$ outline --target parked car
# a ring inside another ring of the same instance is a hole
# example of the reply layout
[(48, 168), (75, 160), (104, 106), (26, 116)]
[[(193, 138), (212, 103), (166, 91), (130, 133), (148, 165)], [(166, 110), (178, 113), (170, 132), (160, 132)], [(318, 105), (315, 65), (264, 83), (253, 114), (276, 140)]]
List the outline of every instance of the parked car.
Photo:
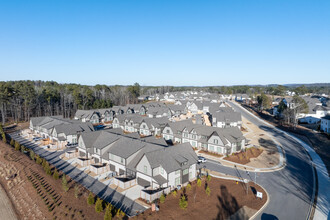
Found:
[(206, 161), (206, 159), (204, 157), (200, 156), (198, 156), (198, 163), (205, 163)]

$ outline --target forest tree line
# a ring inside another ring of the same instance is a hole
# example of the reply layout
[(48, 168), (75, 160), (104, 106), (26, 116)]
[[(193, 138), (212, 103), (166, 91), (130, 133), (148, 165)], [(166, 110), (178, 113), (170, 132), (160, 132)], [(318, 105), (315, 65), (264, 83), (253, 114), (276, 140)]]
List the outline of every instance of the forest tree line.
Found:
[(2, 125), (6, 122), (13, 122), (28, 121), (32, 117), (59, 115), (62, 115), (67, 118), (72, 118), (74, 115), (77, 109), (85, 109), (83, 110), (102, 108), (109, 108), (115, 105), (125, 105), (129, 103), (136, 103), (137, 99), (140, 94), (140, 85), (137, 83), (131, 86), (112, 86), (100, 85), (90, 86), (75, 84), (61, 84), (51, 81), (9, 81), (7, 82), (0, 82), (0, 106), (1, 116), (0, 114)]
[[(147, 95), (151, 96), (157, 94), (163, 94), (167, 92), (172, 92), (192, 90), (202, 90), (215, 93), (228, 94), (244, 93), (252, 96), (262, 93), (276, 95), (284, 95), (288, 88), (283, 86), (236, 86), (202, 87), (184, 87), (162, 86), (141, 86), (137, 83), (129, 86), (113, 85), (115, 86), (99, 85), (91, 86), (75, 84), (62, 84), (52, 81), (8, 81), (4, 82), (0, 82), (0, 121), (4, 124), (7, 122), (15, 122), (28, 121), (30, 117), (34, 117), (58, 115), (62, 115), (66, 118), (72, 118), (78, 109), (82, 109), (86, 110), (90, 109), (109, 108), (115, 105), (137, 104), (139, 95)], [(303, 94), (309, 92), (316, 92), (329, 94), (329, 85), (309, 87), (301, 86), (292, 89), (298, 94)]]

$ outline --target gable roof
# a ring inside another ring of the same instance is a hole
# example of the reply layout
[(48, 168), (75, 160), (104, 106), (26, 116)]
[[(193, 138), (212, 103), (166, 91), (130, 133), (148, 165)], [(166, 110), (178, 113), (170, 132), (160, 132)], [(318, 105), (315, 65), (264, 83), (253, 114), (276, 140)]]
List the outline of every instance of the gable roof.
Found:
[(161, 165), (167, 173), (170, 173), (177, 170), (189, 168), (192, 164), (196, 164), (196, 163), (198, 159), (196, 154), (189, 143), (183, 143), (183, 144), (171, 146), (157, 150), (151, 151), (144, 154), (147, 158), (151, 166), (151, 168), (155, 168), (160, 166)]

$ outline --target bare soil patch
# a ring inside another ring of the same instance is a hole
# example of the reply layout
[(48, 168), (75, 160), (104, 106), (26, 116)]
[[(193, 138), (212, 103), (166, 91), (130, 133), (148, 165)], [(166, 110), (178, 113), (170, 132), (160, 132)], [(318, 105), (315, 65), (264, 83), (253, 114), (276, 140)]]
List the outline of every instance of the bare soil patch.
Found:
[(263, 151), (263, 150), (258, 148), (252, 147), (247, 149), (245, 150), (247, 151), (243, 152), (235, 153), (229, 156), (224, 158), (226, 160), (237, 163), (241, 164), (245, 164), (249, 163), (251, 158), (257, 158)]
[(259, 112), (253, 107), (245, 105), (241, 105), (251, 112), (256, 115), (272, 124), (278, 128), (279, 128), (301, 139), (311, 146), (321, 158), (326, 166), (328, 173), (329, 176), (330, 174), (330, 156), (329, 152), (330, 140), (330, 136), (327, 135), (323, 133), (316, 133), (309, 129), (299, 125), (295, 128), (288, 125), (283, 124), (282, 122), (270, 115), (263, 112)]
[[(243, 182), (238, 184), (234, 181), (212, 178), (209, 182), (204, 179), (200, 187), (196, 185), (196, 181), (192, 182), (190, 190), (186, 188), (178, 191), (176, 196), (169, 194), (166, 198), (164, 203), (159, 203), (159, 212), (152, 212), (150, 209), (146, 211), (138, 216), (134, 217), (136, 219), (156, 219), (160, 220), (177, 219), (189, 220), (194, 219), (225, 219), (234, 214), (244, 206), (248, 207), (254, 211), (259, 210), (267, 200), (267, 196), (264, 190), (260, 186), (252, 184), (249, 187), (248, 194), (246, 194), (246, 187)], [(188, 204), (186, 209), (181, 209), (179, 205), (179, 201), (182, 194), (187, 198)], [(240, 219), (246, 219), (251, 213), (246, 213), (243, 208), (240, 214)], [(262, 192), (264, 196), (262, 200), (256, 198), (254, 193), (252, 193), (257, 191)], [(211, 191), (210, 196), (207, 195), (205, 191), (206, 185), (208, 185)]]
[[(0, 141), (0, 181), (6, 191), (16, 210), (19, 219), (87, 219), (100, 220), (104, 218), (104, 211), (96, 214), (94, 205), (88, 205), (86, 200), (90, 192), (78, 184), (77, 185), (78, 198), (75, 197), (75, 182), (71, 181), (69, 177), (67, 177), (69, 189), (67, 193), (62, 189), (61, 174), (60, 179), (56, 180), (51, 176), (47, 175), (41, 165), (37, 164), (26, 155), (19, 151), (15, 151), (12, 147)], [(6, 177), (14, 175), (14, 178), (6, 181)]]

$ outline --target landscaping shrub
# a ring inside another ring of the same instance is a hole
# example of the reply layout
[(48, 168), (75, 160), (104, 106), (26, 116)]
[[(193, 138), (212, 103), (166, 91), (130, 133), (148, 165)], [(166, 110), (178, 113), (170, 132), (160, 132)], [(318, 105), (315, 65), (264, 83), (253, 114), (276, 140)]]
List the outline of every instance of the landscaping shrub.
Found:
[(104, 216), (104, 220), (112, 220), (112, 205), (110, 204), (108, 204), (106, 208), (105, 215)]
[(188, 203), (184, 195), (180, 198), (179, 205), (181, 209), (186, 209), (188, 205)]
[(159, 199), (160, 201), (160, 203), (164, 203), (165, 201), (165, 196), (166, 195), (162, 194)]
[(42, 162), (42, 158), (38, 155), (36, 155), (36, 162), (37, 164), (41, 164)]
[(46, 160), (44, 159), (42, 159), (42, 166), (45, 170), (46, 163)]
[(6, 134), (4, 132), (2, 135), (2, 140), (4, 143), (8, 143), (7, 142)]
[(186, 187), (187, 190), (189, 191), (191, 188), (191, 184), (189, 182)]
[(97, 198), (97, 200), (95, 204), (95, 211), (98, 213), (103, 211), (103, 204), (102, 206), (103, 201), (99, 198)]
[(210, 186), (207, 186), (205, 191), (208, 196), (210, 196), (211, 191), (209, 187)]
[(123, 218), (125, 217), (125, 213), (119, 209), (118, 208), (116, 215), (117, 217), (122, 219)]
[(44, 169), (46, 173), (46, 174), (51, 175), (51, 171), (50, 166), (48, 162), (46, 162), (45, 165)]
[(201, 185), (201, 179), (199, 177), (197, 180), (197, 186), (200, 187)]
[(79, 194), (79, 186), (76, 184), (74, 188), (74, 194), (75, 198), (78, 198)]
[(209, 175), (207, 175), (207, 181), (210, 181), (211, 180), (211, 176)]
[(171, 193), (174, 197), (176, 197), (177, 193), (175, 190)]
[(62, 180), (62, 186), (65, 192), (67, 192), (69, 189), (68, 184), (66, 179), (66, 175), (64, 174), (63, 173)]
[(13, 138), (12, 140), (11, 138), (10, 145), (14, 147), (15, 143)]
[(30, 157), (33, 161), (35, 158), (35, 154), (33, 150), (30, 150)]
[(90, 206), (91, 205), (95, 203), (94, 195), (90, 192), (88, 198), (87, 197), (87, 202)]
[(21, 147), (19, 143), (15, 141), (15, 150), (18, 151), (19, 151)]
[(59, 178), (59, 174), (56, 168), (55, 169), (53, 174), (53, 178), (56, 180), (60, 179)]

